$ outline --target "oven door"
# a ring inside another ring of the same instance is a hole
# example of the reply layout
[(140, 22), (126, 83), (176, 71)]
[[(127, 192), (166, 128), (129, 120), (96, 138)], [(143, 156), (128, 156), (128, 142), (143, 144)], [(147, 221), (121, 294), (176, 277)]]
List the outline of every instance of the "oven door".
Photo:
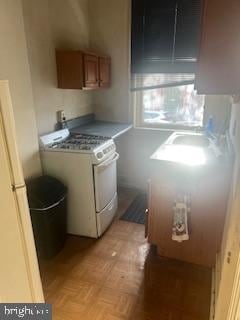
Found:
[(95, 166), (94, 167), (94, 174), (95, 194), (96, 208), (96, 212), (99, 212), (107, 206), (111, 201), (114, 197), (117, 190), (117, 183), (116, 166), (116, 162), (119, 157), (119, 153), (115, 153), (108, 158), (108, 159), (101, 163)]

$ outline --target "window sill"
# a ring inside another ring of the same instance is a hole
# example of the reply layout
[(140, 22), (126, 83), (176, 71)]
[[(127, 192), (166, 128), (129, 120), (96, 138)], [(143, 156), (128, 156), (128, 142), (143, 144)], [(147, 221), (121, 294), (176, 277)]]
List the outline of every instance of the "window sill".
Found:
[(190, 131), (201, 132), (205, 129), (204, 128), (203, 126), (195, 126), (189, 127), (191, 126), (169, 125), (163, 125), (153, 126), (155, 125), (149, 126), (149, 125), (147, 126), (143, 124), (142, 125), (136, 124), (134, 124), (134, 129), (146, 130), (159, 131), (169, 132), (182, 131)]

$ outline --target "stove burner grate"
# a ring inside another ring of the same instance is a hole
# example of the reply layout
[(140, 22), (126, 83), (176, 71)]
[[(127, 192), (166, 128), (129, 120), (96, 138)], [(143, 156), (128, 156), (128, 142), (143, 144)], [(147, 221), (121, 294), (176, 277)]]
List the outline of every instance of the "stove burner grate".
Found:
[(108, 138), (99, 136), (95, 136), (80, 134), (71, 134), (70, 136), (63, 141), (56, 143), (55, 143), (50, 147), (55, 148), (74, 150), (92, 150), (110, 139)]

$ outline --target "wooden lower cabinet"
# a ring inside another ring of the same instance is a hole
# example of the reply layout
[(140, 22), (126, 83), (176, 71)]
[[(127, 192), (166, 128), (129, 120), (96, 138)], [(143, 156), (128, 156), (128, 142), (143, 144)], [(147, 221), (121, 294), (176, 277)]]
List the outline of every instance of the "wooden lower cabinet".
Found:
[(196, 177), (192, 177), (192, 185), (188, 183), (186, 189), (191, 198), (191, 211), (188, 217), (189, 235), (189, 240), (180, 243), (172, 240), (173, 208), (175, 197), (179, 191), (184, 192), (184, 184), (187, 179), (183, 180), (181, 184), (172, 177), (168, 181), (165, 176), (163, 180), (156, 177), (151, 178), (149, 197), (148, 228), (148, 239), (149, 243), (156, 245), (158, 254), (165, 257), (176, 259), (204, 266), (211, 267), (215, 265), (216, 259), (216, 254), (220, 251), (222, 235), (227, 205), (229, 180), (227, 171), (224, 174), (213, 177), (207, 173)]

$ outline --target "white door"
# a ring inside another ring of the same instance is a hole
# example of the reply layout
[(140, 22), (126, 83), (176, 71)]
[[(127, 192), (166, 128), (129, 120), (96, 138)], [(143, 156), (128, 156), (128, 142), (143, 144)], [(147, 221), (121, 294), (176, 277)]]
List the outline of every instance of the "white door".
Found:
[(229, 319), (234, 320), (240, 319), (234, 316), (236, 316), (238, 301), (240, 297), (240, 289), (239, 285), (240, 277), (240, 223), (239, 225), (240, 217), (240, 180), (239, 182), (238, 189), (232, 200), (230, 215), (230, 219), (227, 232), (227, 236), (226, 245), (224, 249), (221, 276), (219, 291), (217, 299), (215, 320), (225, 320)]
[(44, 301), (35, 247), (25, 188), (22, 176), (21, 165), (18, 156), (17, 149), (15, 143), (15, 132), (10, 95), (7, 81), (0, 81), (0, 175), (1, 179), (0, 188), (0, 254), (1, 258), (0, 269), (0, 302), (42, 302)]
[(110, 158), (103, 162), (98, 165), (94, 166), (94, 178), (95, 192), (96, 206), (96, 210), (97, 212), (101, 212), (111, 201), (114, 197), (116, 193), (117, 189), (116, 164), (116, 160), (117, 161), (119, 157), (118, 153), (114, 153)]

